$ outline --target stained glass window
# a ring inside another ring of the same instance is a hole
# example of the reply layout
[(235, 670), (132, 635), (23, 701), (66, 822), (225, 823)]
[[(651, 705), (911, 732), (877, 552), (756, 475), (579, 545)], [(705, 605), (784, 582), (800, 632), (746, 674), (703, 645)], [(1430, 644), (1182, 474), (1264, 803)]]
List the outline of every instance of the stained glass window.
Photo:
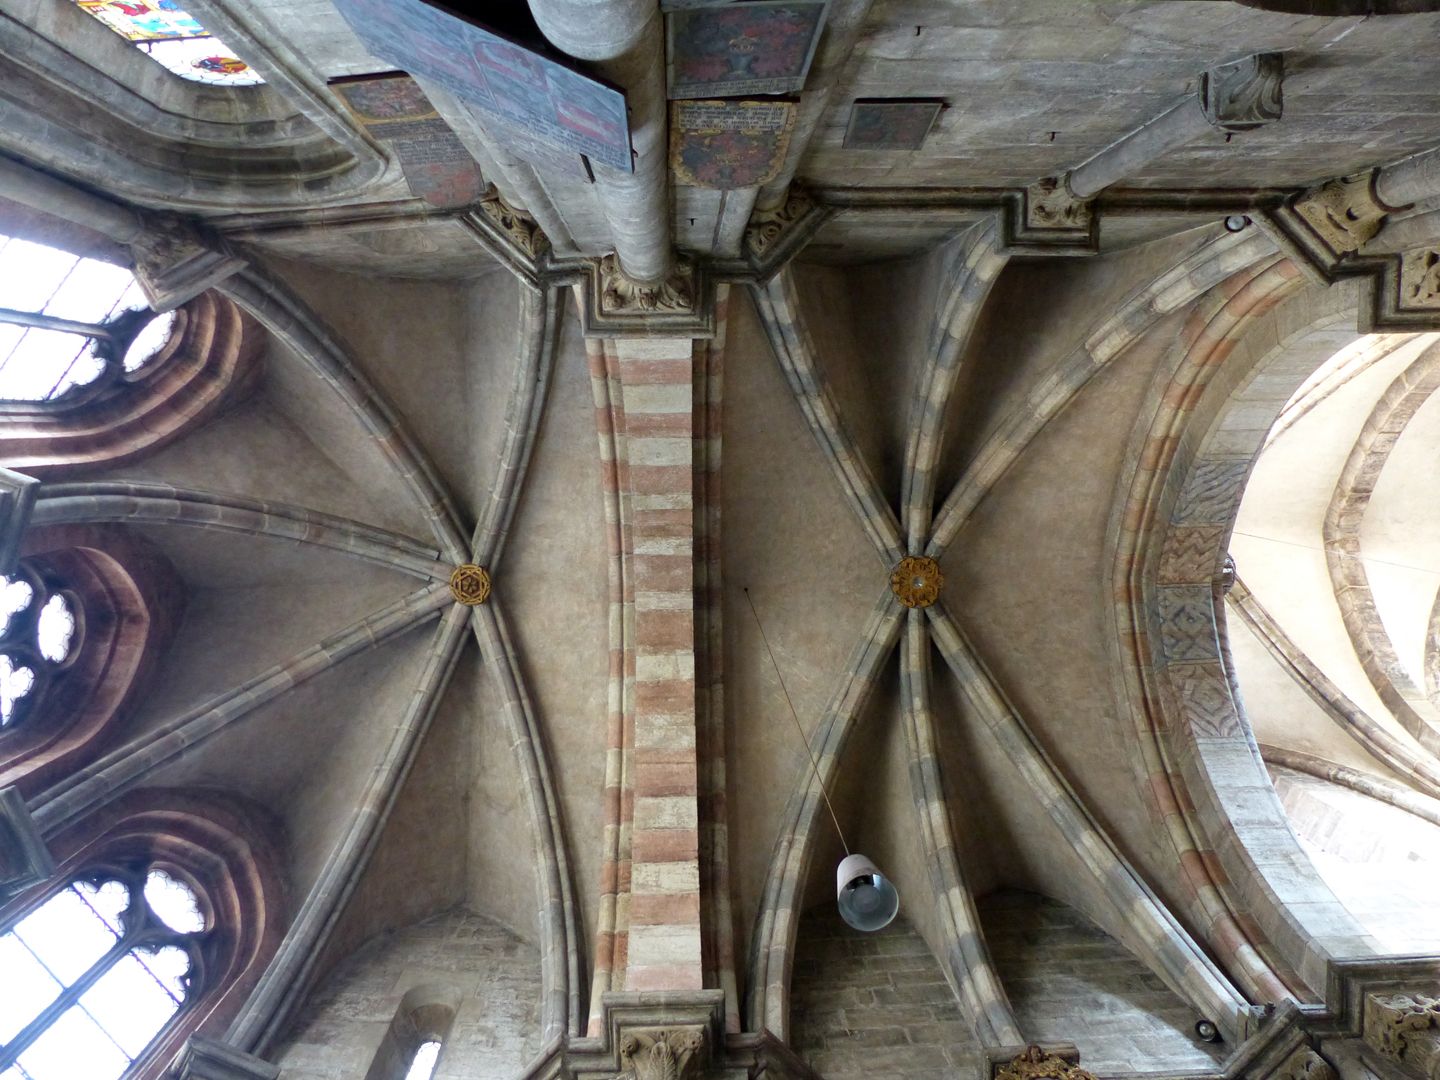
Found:
[[(111, 321), (128, 310), (148, 307), (133, 274), (123, 268), (0, 233), (0, 400), (37, 402), (57, 400), (70, 391), (94, 383), (113, 366), (98, 346), (111, 332)], [(168, 331), (172, 323), (158, 316), (140, 332), (151, 334), (147, 353), (132, 347), (125, 357), (124, 371), (134, 371), (159, 349), (152, 335)], [(150, 330), (159, 321), (160, 329)]]
[[(0, 577), (0, 735), (16, 727), (29, 715), (56, 673), (62, 670), (77, 649), (79, 624), (73, 598), (34, 566), (26, 563), (11, 577)], [(0, 1080), (8, 1079), (0, 1071)]]
[(193, 959), (207, 929), (198, 897), (188, 885), (163, 869), (139, 865), (122, 872), (72, 882), (0, 935), (0, 1068), (0, 1080), (118, 1080), (143, 1053), (183, 1006), (189, 994)]
[(263, 78), (173, 0), (73, 0), (84, 10), (178, 76), (194, 81), (216, 85), (249, 86), (263, 83)]

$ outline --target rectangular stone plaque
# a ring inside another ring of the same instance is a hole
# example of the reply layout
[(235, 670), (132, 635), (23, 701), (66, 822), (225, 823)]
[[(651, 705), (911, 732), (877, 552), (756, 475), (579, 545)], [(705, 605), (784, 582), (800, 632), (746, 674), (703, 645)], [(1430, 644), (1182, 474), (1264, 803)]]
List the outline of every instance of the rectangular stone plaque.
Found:
[(474, 24), (418, 0), (335, 0), (337, 8), (369, 51), (409, 72), (435, 81), (471, 105), (529, 132), (552, 146), (584, 154), (593, 161), (631, 173), (632, 166), (625, 96), (616, 90)]
[(912, 150), (920, 149), (934, 124), (944, 104), (942, 99), (888, 99), (884, 100), (857, 100), (853, 103), (843, 145), (845, 149)]
[(449, 125), (439, 116), (417, 83), (409, 75), (396, 73), (336, 79), (329, 84), (355, 119), (368, 133), (394, 151), (413, 194), (442, 209), (467, 205), (483, 194), (484, 184), (479, 167)]
[(671, 102), (670, 163), (680, 185), (726, 190), (756, 187), (776, 177), (784, 162), (795, 117), (796, 104), (791, 101), (688, 100)]
[(667, 13), (669, 97), (675, 99), (733, 97), (761, 94), (785, 94), (801, 90), (822, 29), (828, 0), (753, 0), (755, 2), (687, 7)]

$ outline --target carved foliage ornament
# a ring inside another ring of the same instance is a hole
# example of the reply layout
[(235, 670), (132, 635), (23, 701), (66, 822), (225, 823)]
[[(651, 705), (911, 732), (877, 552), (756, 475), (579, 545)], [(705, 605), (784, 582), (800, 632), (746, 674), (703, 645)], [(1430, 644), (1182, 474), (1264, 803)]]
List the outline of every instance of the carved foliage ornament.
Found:
[(608, 254), (600, 262), (601, 307), (604, 314), (638, 314), (664, 312), (685, 313), (693, 311), (696, 306), (695, 270), (693, 263), (682, 261), (677, 262), (671, 276), (658, 284), (639, 284), (624, 275), (615, 254)]
[(620, 1042), (620, 1063), (627, 1070), (615, 1080), (693, 1080), (702, 1070), (706, 1038), (704, 1028), (692, 1027), (630, 1031), (625, 1033)]
[(993, 1080), (1096, 1080), (1094, 1075), (1056, 1055), (1048, 1053), (1036, 1045), (1032, 1045), (1009, 1063), (995, 1071)]
[(804, 190), (792, 185), (782, 206), (772, 210), (755, 211), (745, 233), (745, 243), (752, 256), (762, 259), (774, 243), (778, 240), (816, 205), (814, 201)]
[(1440, 251), (1432, 248), (1406, 251), (1402, 258), (1400, 273), (1401, 306), (1407, 308), (1440, 309)]
[(1364, 1041), (1381, 1054), (1405, 1065), (1423, 1069), (1429, 1064), (1440, 1062), (1440, 999), (1422, 994), (1370, 994), (1364, 1002)]
[(1375, 169), (1367, 172), (1332, 180), (1309, 191), (1295, 203), (1295, 210), (1333, 253), (1338, 256), (1355, 251), (1378, 232), (1385, 220), (1387, 209), (1376, 197), (1374, 189)]
[(470, 564), (463, 564), (455, 568), (450, 577), (449, 586), (452, 597), (457, 602), (467, 606), (474, 606), (482, 603), (489, 597), (491, 590), (491, 580), (487, 571), (478, 565)]
[(498, 227), (512, 244), (533, 259), (549, 248), (548, 238), (532, 218), (510, 206), (496, 188), (492, 186), (479, 201), (479, 208), (483, 215)]
[(940, 567), (934, 559), (923, 556), (909, 556), (899, 562), (892, 572), (890, 582), (892, 590), (903, 605), (909, 608), (922, 608), (931, 606), (937, 599), (944, 580)]
[(1063, 180), (1055, 178), (1045, 178), (1027, 187), (1025, 195), (1025, 223), (1027, 227), (1038, 229), (1088, 229), (1091, 223), (1092, 211), (1090, 201), (1075, 198)]
[(1337, 1074), (1327, 1062), (1311, 1049), (1302, 1046), (1289, 1056), (1276, 1071), (1270, 1075), (1269, 1080), (1338, 1080)]
[(1283, 75), (1283, 53), (1256, 53), (1236, 62), (1216, 66), (1202, 75), (1201, 95), (1202, 107), (1207, 120), (1214, 126), (1225, 132), (1243, 132), (1280, 119), (1283, 109), (1282, 85)]

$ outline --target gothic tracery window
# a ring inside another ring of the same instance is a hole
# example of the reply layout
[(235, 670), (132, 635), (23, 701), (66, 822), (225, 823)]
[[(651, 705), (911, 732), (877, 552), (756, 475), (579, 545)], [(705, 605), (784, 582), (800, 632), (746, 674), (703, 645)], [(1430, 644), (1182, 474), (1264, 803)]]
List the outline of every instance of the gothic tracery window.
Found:
[(0, 936), (0, 1026), (0, 1080), (118, 1080), (183, 1009), (200, 981), (204, 943), (211, 926), (198, 890), (164, 867), (140, 861), (106, 868), (78, 877), (20, 918)]
[(171, 316), (152, 314), (134, 277), (124, 268), (0, 233), (0, 400), (16, 402), (55, 402), (87, 386), (96, 388), (137, 371), (163, 346), (172, 323)]
[(0, 578), (0, 735), (23, 722), (34, 709), (51, 679), (71, 661), (78, 647), (79, 611), (74, 599), (56, 582), (48, 579), (29, 567), (22, 567), (15, 575)]
[(234, 87), (258, 85), (264, 81), (256, 72), (174, 0), (75, 0), (79, 7), (134, 45), (172, 73), (191, 81)]

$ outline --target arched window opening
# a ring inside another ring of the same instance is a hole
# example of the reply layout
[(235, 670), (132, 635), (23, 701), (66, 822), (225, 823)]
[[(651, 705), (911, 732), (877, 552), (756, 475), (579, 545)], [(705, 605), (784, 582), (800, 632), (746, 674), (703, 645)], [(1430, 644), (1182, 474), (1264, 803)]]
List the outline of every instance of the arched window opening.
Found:
[(0, 938), (0, 966), (7, 974), (0, 987), (0, 1080), (47, 1080), (83, 1076), (97, 1080), (116, 1080), (141, 1057), (202, 984), (206, 939), (211, 930), (206, 904), (196, 889), (166, 868), (143, 860), (120, 866), (98, 868), (75, 879), (18, 920)]
[(93, 392), (138, 371), (162, 350), (174, 325), (173, 315), (158, 316), (150, 310), (135, 278), (124, 268), (0, 233), (0, 401), (49, 403), (72, 398), (84, 387)]
[(409, 1070), (406, 1075), (405, 1080), (432, 1080), (442, 1046), (441, 1041), (432, 1039), (421, 1044), (416, 1050)]
[(23, 563), (13, 576), (0, 578), (0, 674), (0, 737), (15, 728), (33, 712), (55, 674), (67, 667), (79, 648), (80, 608), (73, 596), (68, 595), (61, 582), (32, 564)]
[(171, 72), (184, 79), (208, 84), (239, 87), (263, 84), (263, 78), (173, 0), (75, 0), (78, 6)]

